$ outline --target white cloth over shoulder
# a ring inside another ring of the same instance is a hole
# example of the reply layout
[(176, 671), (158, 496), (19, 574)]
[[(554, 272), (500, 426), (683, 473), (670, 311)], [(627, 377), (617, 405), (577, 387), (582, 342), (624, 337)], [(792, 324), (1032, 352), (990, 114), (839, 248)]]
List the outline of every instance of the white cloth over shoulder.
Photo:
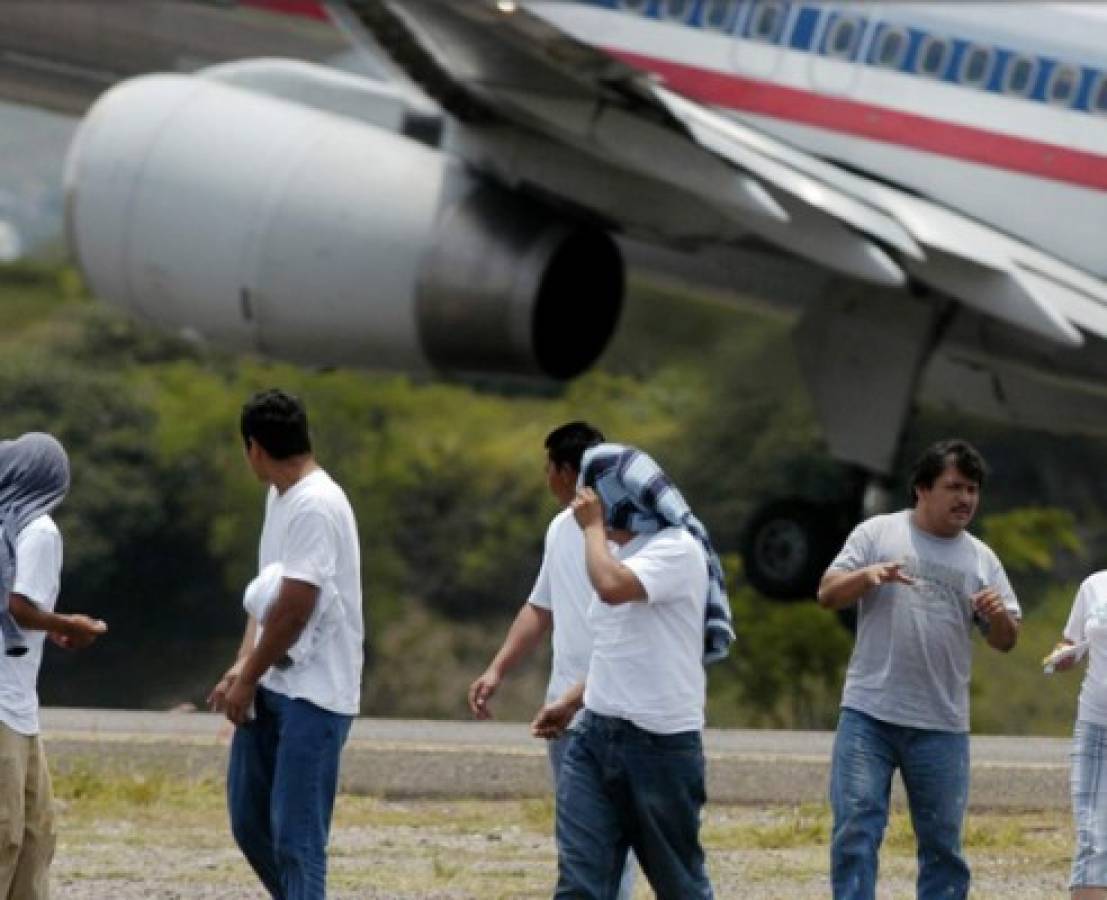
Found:
[[(287, 651), (285, 665), (297, 665), (306, 663), (327, 639), (337, 623), (337, 591), (333, 583), (328, 580), (322, 586), (312, 615), (297, 640)], [(258, 576), (251, 581), (244, 592), (243, 604), (245, 611), (256, 619), (260, 624), (265, 625), (272, 606), (279, 596), (284, 574), (283, 564), (276, 562), (265, 566)]]

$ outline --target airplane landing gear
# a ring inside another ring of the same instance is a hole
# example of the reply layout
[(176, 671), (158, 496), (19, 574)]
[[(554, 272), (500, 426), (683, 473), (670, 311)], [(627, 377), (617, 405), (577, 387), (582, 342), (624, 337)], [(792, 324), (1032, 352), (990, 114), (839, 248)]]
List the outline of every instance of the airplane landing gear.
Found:
[(742, 548), (746, 578), (755, 589), (771, 599), (790, 601), (813, 598), (821, 576), (839, 548), (851, 524), (843, 506), (820, 504), (796, 498), (771, 501), (759, 509), (747, 525)]

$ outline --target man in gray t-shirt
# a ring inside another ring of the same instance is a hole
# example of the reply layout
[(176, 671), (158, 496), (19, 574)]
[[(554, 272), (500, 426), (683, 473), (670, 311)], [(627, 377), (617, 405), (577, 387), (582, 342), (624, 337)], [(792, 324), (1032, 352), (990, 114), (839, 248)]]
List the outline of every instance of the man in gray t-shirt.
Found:
[(875, 897), (877, 858), (887, 819), (891, 780), (896, 767), (902, 773), (918, 843), (918, 897), (964, 898), (971, 878), (961, 851), (961, 832), (968, 791), (968, 697), (974, 624), (992, 647), (1006, 653), (1016, 644), (1021, 611), (1003, 568), (992, 549), (966, 531), (977, 509), (987, 467), (978, 452), (966, 442), (954, 440), (935, 443), (919, 458), (912, 475), (913, 509), (871, 518), (856, 528), (820, 582), (819, 604), (835, 610), (858, 604), (858, 633), (847, 673), (831, 769), (830, 797), (835, 819), (831, 847), (831, 878), (835, 900)]

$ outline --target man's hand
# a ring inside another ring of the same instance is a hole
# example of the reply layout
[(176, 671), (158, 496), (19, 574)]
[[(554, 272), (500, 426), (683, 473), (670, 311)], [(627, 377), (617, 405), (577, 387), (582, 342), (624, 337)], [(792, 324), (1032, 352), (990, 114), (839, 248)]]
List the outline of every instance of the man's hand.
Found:
[(578, 707), (563, 698), (545, 705), (539, 710), (531, 724), (531, 732), (533, 737), (551, 740), (560, 737), (568, 727)]
[(904, 562), (882, 562), (852, 570), (829, 569), (821, 578), (817, 594), (819, 605), (826, 609), (841, 610), (851, 606), (870, 591), (883, 585), (891, 583), (910, 585), (915, 584), (915, 579), (904, 572)]
[(212, 711), (219, 712), (224, 712), (226, 707), (226, 697), (241, 671), (243, 660), (240, 660), (230, 667), (208, 695), (207, 702)]
[(91, 645), (94, 641), (108, 630), (106, 623), (83, 614), (68, 614), (61, 616), (65, 623), (64, 628), (50, 633), (51, 637), (56, 644), (66, 649), (82, 649)]
[(232, 682), (223, 699), (223, 707), (227, 719), (237, 726), (243, 725), (252, 719), (251, 709), (256, 695), (257, 683), (250, 680), (239, 674)]
[(575, 497), (571, 502), (571, 507), (575, 519), (582, 530), (597, 525), (603, 526), (603, 505), (599, 497), (593, 489), (585, 487), (578, 490)]
[(904, 563), (898, 562), (877, 563), (866, 568), (866, 574), (870, 587), (876, 587), (893, 582), (911, 585), (915, 583), (915, 579), (903, 572)]
[(1000, 595), (994, 588), (985, 588), (973, 594), (970, 598), (974, 611), (990, 623), (1000, 616), (1006, 616), (1006, 610)]
[(994, 588), (986, 587), (970, 596), (970, 602), (975, 613), (987, 621), (988, 625), (985, 634), (985, 639), (990, 646), (1002, 652), (1008, 652), (1016, 645), (1020, 622), (1006, 610), (1001, 595)]
[(468, 696), (469, 708), (478, 720), (484, 720), (492, 718), (492, 712), (487, 703), (499, 688), (502, 679), (500, 675), (490, 667), (477, 679), (470, 685)]

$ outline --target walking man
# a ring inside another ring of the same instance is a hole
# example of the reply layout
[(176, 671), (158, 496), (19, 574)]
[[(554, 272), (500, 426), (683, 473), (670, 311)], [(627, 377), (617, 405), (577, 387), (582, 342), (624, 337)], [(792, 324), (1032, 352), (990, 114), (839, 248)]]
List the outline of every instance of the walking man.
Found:
[[(546, 532), (543, 561), (529, 598), (523, 603), (501, 647), (484, 673), (469, 686), (469, 706), (478, 719), (491, 718), (489, 703), (506, 674), (534, 651), (552, 629), (552, 662), (545, 703), (552, 702), (586, 677), (592, 648), (592, 633), (586, 615), (593, 592), (585, 568), (583, 535), (568, 506), (575, 495), (583, 452), (605, 440), (601, 432), (584, 421), (573, 421), (554, 430), (545, 438), (547, 487), (564, 508), (552, 519)], [(568, 732), (548, 740), (547, 747), (555, 795), (559, 785), (559, 774), (569, 739)], [(633, 895), (634, 865), (632, 856), (628, 856), (617, 898), (627, 900)]]
[(0, 596), (4, 601), (6, 652), (0, 658), (0, 897), (9, 900), (46, 900), (49, 894), (49, 869), (56, 842), (54, 803), (50, 778), (40, 734), (37, 683), (46, 633), (57, 644), (68, 649), (86, 647), (107, 630), (105, 623), (81, 614), (60, 614), (53, 612), (59, 594), (63, 547), (61, 535), (50, 514), (64, 498), (70, 485), (68, 458), (59, 442), (47, 434), (31, 433), (12, 441), (0, 442)]
[(918, 846), (917, 897), (957, 899), (967, 896), (971, 874), (961, 850), (961, 834), (969, 787), (969, 689), (974, 625), (992, 648), (1007, 653), (1016, 643), (1021, 611), (1005, 572), (994, 552), (966, 530), (976, 513), (986, 474), (984, 459), (968, 442), (949, 439), (930, 446), (915, 464), (911, 479), (912, 508), (869, 519), (856, 527), (823, 577), (817, 595), (822, 607), (839, 610), (858, 603), (858, 631), (846, 678), (832, 760), (830, 794), (834, 820), (831, 848), (831, 878), (835, 900), (862, 900), (875, 897), (879, 850), (887, 820), (891, 778), (898, 767), (904, 781)]
[[(208, 701), (236, 725), (228, 768), (227, 793), (232, 832), (245, 857), (275, 900), (324, 900), (326, 893), (326, 850), (337, 786), (339, 756), (359, 707), (364, 635), (358, 534), (353, 512), (343, 491), (316, 462), (312, 452), (306, 410), (298, 398), (276, 389), (257, 394), (244, 405), (240, 423), (248, 464), (260, 481), (270, 485), (258, 555), (259, 573), (279, 563), (281, 579), (275, 599), (267, 606), (263, 624), (250, 615), (237, 659), (211, 693)], [(307, 629), (318, 629), (311, 654), (292, 664), (289, 651)]]
[(594, 592), (588, 614), (593, 634), (593, 650), (586, 680), (541, 710), (531, 727), (538, 736), (558, 735), (583, 704), (583, 722), (573, 733), (562, 765), (556, 808), (559, 872), (555, 898), (609, 900), (615, 893), (628, 849), (632, 848), (658, 900), (704, 900), (713, 896), (699, 837), (700, 816), (706, 797), (702, 736), (706, 683), (704, 663), (724, 656), (733, 635), (718, 560), (703, 529), (672, 484), (649, 456), (631, 447), (604, 443), (584, 453), (581, 487), (571, 506), (584, 537), (586, 570)]

